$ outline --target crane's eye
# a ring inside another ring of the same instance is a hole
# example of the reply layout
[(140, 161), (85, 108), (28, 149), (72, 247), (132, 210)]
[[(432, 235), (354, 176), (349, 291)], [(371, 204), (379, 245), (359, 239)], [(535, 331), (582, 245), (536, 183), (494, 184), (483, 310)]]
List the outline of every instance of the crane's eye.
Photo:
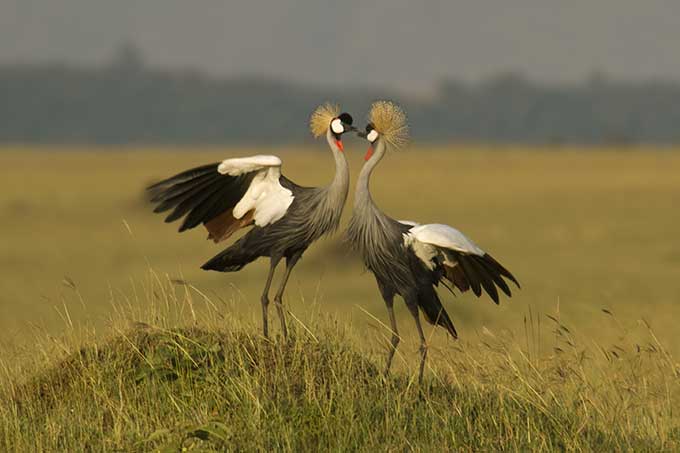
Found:
[(369, 133), (368, 133), (366, 137), (369, 142), (373, 143), (377, 139), (379, 135), (378, 133), (375, 129), (371, 129)]
[(344, 131), (344, 126), (343, 128), (342, 122), (339, 118), (335, 118), (335, 119), (331, 121), (331, 129), (333, 133), (338, 134), (342, 134)]

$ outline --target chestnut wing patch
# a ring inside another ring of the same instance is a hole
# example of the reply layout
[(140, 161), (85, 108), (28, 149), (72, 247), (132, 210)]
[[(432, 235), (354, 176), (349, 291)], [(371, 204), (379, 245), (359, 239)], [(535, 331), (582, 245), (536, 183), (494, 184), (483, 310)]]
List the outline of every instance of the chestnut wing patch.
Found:
[(254, 210), (248, 211), (241, 219), (236, 219), (233, 215), (233, 208), (208, 221), (204, 225), (208, 232), (208, 240), (213, 240), (213, 242), (218, 243), (229, 238), (236, 231), (241, 228), (249, 226), (254, 223)]
[(456, 262), (454, 265), (444, 264), (443, 266), (446, 278), (451, 282), (462, 292), (468, 291), (471, 288), (462, 269)]

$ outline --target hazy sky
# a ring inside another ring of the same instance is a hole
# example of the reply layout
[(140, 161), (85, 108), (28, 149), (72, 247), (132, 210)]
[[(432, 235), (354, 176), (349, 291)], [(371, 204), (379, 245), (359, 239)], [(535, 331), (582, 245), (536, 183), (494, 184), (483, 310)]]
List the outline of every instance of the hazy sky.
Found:
[(60, 60), (84, 63), (106, 62), (123, 41), (135, 42), (153, 66), (195, 67), (217, 75), (255, 74), (325, 84), (380, 84), (408, 89), (423, 89), (446, 75), (472, 81), (502, 71), (519, 71), (534, 79), (549, 82), (578, 81), (596, 70), (623, 79), (662, 78), (680, 79), (680, 0), (333, 0), (192, 0), (0, 0), (0, 62)]

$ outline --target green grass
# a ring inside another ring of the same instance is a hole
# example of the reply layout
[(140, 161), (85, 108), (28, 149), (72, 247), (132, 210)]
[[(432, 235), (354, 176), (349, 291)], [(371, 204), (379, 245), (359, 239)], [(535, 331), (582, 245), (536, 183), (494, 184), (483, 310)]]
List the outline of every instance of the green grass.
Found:
[[(145, 451), (164, 448), (212, 449), (489, 451), (504, 450), (656, 451), (680, 449), (677, 321), (680, 317), (680, 210), (680, 153), (655, 149), (491, 149), (476, 147), (453, 147), (390, 153), (377, 171), (372, 188), (379, 206), (395, 218), (447, 223), (459, 228), (511, 269), (523, 287), (499, 306), (467, 294), (456, 298), (441, 293), (462, 340), (451, 341), (442, 329), (427, 328), (430, 351), (424, 386), (417, 386), (418, 342), (412, 320), (400, 302), (395, 305), (402, 338), (390, 379), (381, 378), (388, 337), (385, 309), (372, 277), (335, 237), (314, 244), (293, 273), (284, 302), (295, 337), (266, 343), (260, 336), (260, 292), (268, 263), (260, 261), (235, 274), (207, 273), (198, 267), (220, 250), (198, 229), (181, 235), (150, 212), (141, 191), (151, 181), (191, 166), (232, 156), (272, 152), (266, 149), (202, 149), (194, 152), (166, 149), (80, 150), (2, 149), (0, 158), (0, 451)], [(285, 174), (302, 184), (315, 185), (331, 180), (332, 160), (325, 151), (281, 150)], [(354, 178), (359, 171), (363, 145), (346, 143)], [(280, 332), (272, 309), (274, 335)]]

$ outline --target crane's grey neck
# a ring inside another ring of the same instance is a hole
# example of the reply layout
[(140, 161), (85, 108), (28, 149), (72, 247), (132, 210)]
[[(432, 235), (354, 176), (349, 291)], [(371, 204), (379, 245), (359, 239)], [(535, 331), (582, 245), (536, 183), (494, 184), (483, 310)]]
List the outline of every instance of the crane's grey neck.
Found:
[(375, 208), (375, 206), (370, 193), (370, 178), (374, 169), (383, 157), (385, 153), (385, 145), (381, 139), (379, 139), (374, 145), (374, 151), (371, 157), (363, 166), (357, 181), (355, 192), (354, 209), (356, 211), (365, 211), (366, 209)]
[[(346, 237), (351, 246), (361, 254), (367, 267), (377, 275), (392, 280), (397, 268), (395, 264), (398, 260), (398, 256), (394, 254), (394, 247), (399, 245), (402, 233), (396, 222), (384, 214), (375, 204), (371, 196), (369, 187), (371, 174), (386, 152), (386, 147), (380, 138), (374, 143), (374, 153), (363, 166), (356, 184), (353, 214), (346, 232)], [(400, 277), (395, 277), (400, 281), (404, 280), (403, 272), (399, 272)]]
[(326, 139), (330, 148), (331, 148), (335, 162), (336, 171), (333, 180), (327, 188), (328, 193), (336, 195), (342, 199), (341, 203), (343, 206), (347, 197), (349, 186), (349, 170), (347, 161), (344, 152), (339, 149), (334, 135), (329, 127), (326, 133)]
[(306, 226), (307, 239), (313, 241), (326, 234), (333, 232), (338, 228), (345, 203), (348, 195), (349, 185), (349, 171), (347, 161), (343, 152), (338, 148), (334, 134), (329, 129), (325, 135), (334, 157), (336, 169), (333, 179), (328, 186), (314, 189), (310, 192), (311, 198), (302, 210), (300, 214)]

